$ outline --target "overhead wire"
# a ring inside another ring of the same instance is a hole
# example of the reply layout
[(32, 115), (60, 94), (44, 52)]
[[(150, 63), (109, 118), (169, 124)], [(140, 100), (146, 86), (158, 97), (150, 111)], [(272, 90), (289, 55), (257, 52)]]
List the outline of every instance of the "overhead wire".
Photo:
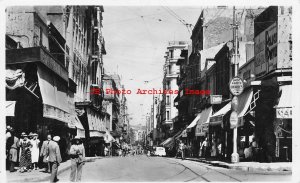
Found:
[(191, 30), (190, 30), (193, 25), (192, 24), (188, 24), (185, 20), (178, 16), (174, 11), (167, 7), (162, 6), (168, 13), (184, 25), (187, 29), (190, 34), (191, 34)]

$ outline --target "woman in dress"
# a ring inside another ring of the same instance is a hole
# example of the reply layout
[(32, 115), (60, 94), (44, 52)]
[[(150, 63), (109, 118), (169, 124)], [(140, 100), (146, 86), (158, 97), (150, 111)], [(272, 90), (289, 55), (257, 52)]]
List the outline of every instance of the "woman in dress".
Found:
[(32, 146), (32, 145), (28, 138), (26, 134), (23, 135), (24, 139), (20, 143), (21, 150), (20, 165), (20, 172), (23, 173), (23, 172), (29, 170), (30, 172), (31, 160), (31, 153), (30, 149)]
[(211, 149), (211, 157), (215, 157), (217, 154), (217, 145), (215, 139), (213, 139)]
[(37, 166), (39, 158), (39, 145), (40, 141), (37, 137), (39, 136), (35, 133), (32, 135), (33, 137), (31, 140), (32, 147), (31, 150), (31, 156), (33, 167), (32, 165), (33, 169), (37, 170), (38, 167)]

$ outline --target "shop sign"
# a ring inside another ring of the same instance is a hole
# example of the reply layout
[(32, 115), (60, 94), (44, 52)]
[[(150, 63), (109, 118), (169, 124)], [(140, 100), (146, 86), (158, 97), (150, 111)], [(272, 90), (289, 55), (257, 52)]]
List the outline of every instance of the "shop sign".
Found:
[(277, 108), (276, 111), (276, 117), (278, 118), (287, 119), (291, 119), (292, 117), (292, 108)]
[(237, 77), (232, 78), (232, 80), (231, 80), (229, 85), (230, 89), (230, 91), (234, 96), (238, 96), (238, 95), (242, 94), (243, 90), (244, 90), (244, 86), (243, 81), (241, 78), (236, 76)]
[(272, 70), (276, 69), (277, 63), (277, 44), (278, 40), (277, 31), (277, 27), (276, 23), (274, 23), (267, 29), (265, 33), (266, 37), (266, 58), (268, 66), (268, 71), (272, 71)]
[(254, 50), (255, 60), (254, 64), (255, 70), (255, 75), (258, 76), (262, 75), (262, 74), (266, 73), (267, 69), (266, 64), (265, 49), (266, 45), (265, 40), (265, 31), (264, 31), (259, 34), (259, 35), (254, 38)]
[(210, 103), (213, 104), (221, 104), (222, 102), (222, 95), (210, 95)]
[(209, 129), (208, 130), (208, 125), (206, 124), (200, 124), (202, 125), (197, 125), (196, 128), (195, 132), (195, 136), (205, 136)]
[(236, 111), (232, 111), (230, 117), (230, 127), (231, 129), (237, 127), (238, 123), (238, 115)]

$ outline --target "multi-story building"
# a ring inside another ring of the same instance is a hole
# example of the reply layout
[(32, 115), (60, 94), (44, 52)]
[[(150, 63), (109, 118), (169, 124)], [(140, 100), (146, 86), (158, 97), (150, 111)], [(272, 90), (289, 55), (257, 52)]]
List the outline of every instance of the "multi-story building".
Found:
[(177, 78), (179, 73), (179, 66), (176, 65), (177, 60), (180, 58), (181, 50), (185, 48), (187, 48), (187, 42), (181, 41), (172, 41), (174, 42), (169, 42), (169, 46), (167, 48), (168, 52), (167, 50), (165, 57), (164, 73), (163, 84), (163, 90), (167, 90), (172, 92), (173, 93), (167, 92), (167, 94), (162, 94), (162, 102), (161, 109), (162, 117), (161, 121), (163, 134), (167, 137), (171, 135), (175, 130), (173, 125), (178, 121), (178, 112), (175, 106), (174, 105), (174, 100), (177, 95), (176, 91), (178, 92)]
[[(274, 6), (269, 7), (257, 17), (255, 18), (254, 25), (254, 71), (255, 79), (258, 83), (257, 89), (260, 90), (260, 94), (256, 104), (255, 112), (255, 134), (259, 145), (263, 150), (266, 156), (262, 161), (274, 161), (278, 160), (283, 161), (292, 161), (292, 19), (292, 7)], [(260, 23), (264, 21), (264, 25)]]
[[(7, 34), (9, 45), (13, 45), (7, 51), (7, 68), (12, 68), (7, 81), (8, 87), (7, 100), (14, 100), (17, 105), (13, 119), (16, 122), (14, 126), (18, 133), (22, 131), (28, 132), (35, 131), (40, 135), (41, 140), (45, 139), (47, 134), (57, 135), (61, 136), (62, 150), (63, 157), (66, 157), (70, 139), (76, 135), (85, 139), (85, 143), (88, 155), (96, 153), (94, 146), (100, 146), (104, 134), (106, 133), (105, 122), (108, 118), (107, 114), (101, 112), (102, 95), (98, 93), (102, 83), (103, 60), (102, 55), (106, 54), (103, 37), (101, 32), (102, 28), (102, 20), (103, 6), (38, 6), (36, 7), (11, 7), (7, 8)], [(24, 84), (19, 85), (15, 91), (12, 82), (14, 77), (11, 77), (16, 68), (21, 69), (25, 80)], [(21, 100), (14, 97), (16, 91), (28, 95)], [(15, 46), (9, 42), (12, 40), (17, 43)]]

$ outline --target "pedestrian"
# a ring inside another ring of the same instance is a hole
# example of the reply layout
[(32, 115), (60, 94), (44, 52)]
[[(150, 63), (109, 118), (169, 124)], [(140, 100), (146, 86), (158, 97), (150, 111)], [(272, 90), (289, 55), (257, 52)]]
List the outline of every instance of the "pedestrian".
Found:
[[(19, 146), (20, 147), (20, 145), (23, 141), (24, 139), (24, 135), (27, 133), (23, 132), (22, 131), (19, 142)], [(21, 160), (21, 157), (22, 149), (23, 148), (19, 148), (19, 156), (17, 157), (19, 157), (18, 162), (22, 161)]]
[(181, 157), (183, 160), (184, 158), (184, 146), (185, 146), (183, 142), (181, 141), (183, 140), (179, 140), (178, 151), (177, 149), (176, 157), (176, 159), (179, 153)]
[(107, 156), (108, 156), (108, 149), (105, 145), (104, 151), (104, 155)]
[(6, 131), (6, 169), (9, 169), (10, 159), (9, 161), (9, 156), (11, 147), (13, 144), (13, 138), (11, 138), (12, 136), (12, 128), (9, 126), (7, 126)]
[(211, 149), (211, 157), (216, 157), (217, 153), (217, 145), (215, 139), (213, 139)]
[(10, 172), (14, 172), (15, 171), (14, 167), (15, 169), (15, 163), (16, 163), (18, 159), (18, 155), (19, 139), (14, 135), (14, 131), (12, 129), (11, 133), (11, 137), (8, 138), (8, 141), (11, 141), (12, 146), (11, 144), (9, 152), (9, 158)]
[(23, 134), (24, 139), (23, 140), (20, 144), (21, 150), (20, 167), (20, 172), (22, 173), (28, 170), (29, 172), (31, 171), (30, 168), (32, 162), (31, 161), (31, 152), (30, 147), (31, 149), (32, 145), (28, 138), (27, 134)]
[(217, 147), (218, 151), (218, 158), (221, 159), (222, 157), (222, 144), (223, 143), (219, 142)]
[(51, 173), (50, 169), (51, 171), (49, 160), (48, 162), (49, 156), (49, 151), (48, 147), (52, 137), (51, 137), (50, 133), (48, 136), (47, 134), (47, 140), (43, 142), (40, 153), (40, 158), (41, 156), (43, 160), (42, 160), (45, 167), (45, 172), (47, 173)]
[(81, 142), (79, 137), (75, 137), (74, 140), (74, 141), (70, 149), (71, 162), (71, 166), (70, 181), (72, 182), (76, 182), (74, 181), (81, 182), (82, 168), (85, 162), (85, 150), (83, 145)]
[(258, 144), (255, 137), (254, 138), (253, 136), (252, 141), (250, 145), (252, 150), (252, 157), (254, 158), (251, 158), (255, 161), (257, 161), (258, 157), (257, 158), (258, 154)]
[(37, 166), (39, 158), (39, 146), (40, 140), (38, 138), (38, 134), (36, 133), (34, 133), (32, 134), (33, 138), (31, 140), (32, 147), (31, 150), (32, 166), (33, 169), (37, 170), (38, 168)]
[(205, 138), (205, 139), (202, 144), (202, 149), (201, 147), (202, 151), (202, 155), (205, 157), (207, 157), (208, 147), (209, 146), (208, 142), (208, 138)]
[(53, 141), (50, 141), (49, 144), (48, 148), (49, 150), (49, 160), (48, 160), (50, 164), (51, 174), (50, 178), (50, 182), (56, 182), (60, 179), (57, 178), (57, 175), (58, 167), (62, 160), (60, 150), (58, 143), (58, 142), (60, 139), (60, 137), (59, 136), (55, 136), (54, 138), (53, 136)]
[(203, 153), (202, 155), (202, 148), (203, 140), (201, 140), (199, 144), (199, 155), (198, 153), (200, 159), (201, 156), (202, 158)]

